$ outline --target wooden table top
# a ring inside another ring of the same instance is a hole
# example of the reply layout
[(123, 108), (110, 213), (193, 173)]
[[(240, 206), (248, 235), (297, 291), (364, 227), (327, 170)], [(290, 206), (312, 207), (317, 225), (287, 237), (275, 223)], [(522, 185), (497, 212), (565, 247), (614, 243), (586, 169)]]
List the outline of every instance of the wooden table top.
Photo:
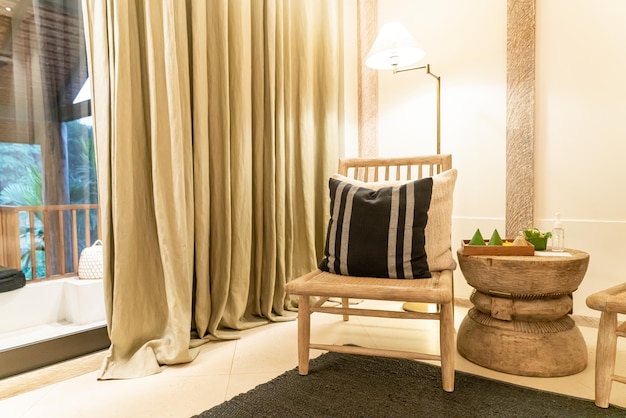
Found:
[(576, 290), (582, 281), (587, 270), (589, 259), (589, 254), (583, 251), (574, 249), (567, 249), (563, 252), (544, 251), (545, 255), (521, 256), (464, 255), (460, 248), (457, 252), (460, 267), (467, 282), (473, 287), (484, 292), (498, 292), (532, 296), (533, 295), (549, 295), (570, 293)]
[(495, 262), (502, 261), (507, 261), (536, 262), (544, 263), (564, 261), (566, 262), (574, 260), (589, 259), (589, 254), (581, 250), (567, 248), (562, 252), (555, 252), (548, 249), (544, 251), (536, 251), (536, 253), (540, 255), (524, 256), (520, 256), (516, 255), (512, 256), (508, 255), (467, 255), (463, 254), (463, 249), (459, 248), (457, 251), (457, 256), (465, 258), (471, 257), (484, 258), (492, 258)]

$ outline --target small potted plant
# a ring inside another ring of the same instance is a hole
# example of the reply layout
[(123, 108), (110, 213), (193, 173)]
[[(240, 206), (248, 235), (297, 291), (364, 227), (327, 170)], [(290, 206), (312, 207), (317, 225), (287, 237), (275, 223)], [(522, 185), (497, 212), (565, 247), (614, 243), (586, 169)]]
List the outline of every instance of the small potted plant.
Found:
[(542, 233), (537, 227), (532, 229), (528, 229), (524, 230), (524, 236), (527, 241), (534, 245), (536, 251), (541, 251), (546, 250), (547, 244), (547, 240), (552, 236), (552, 232), (548, 232)]

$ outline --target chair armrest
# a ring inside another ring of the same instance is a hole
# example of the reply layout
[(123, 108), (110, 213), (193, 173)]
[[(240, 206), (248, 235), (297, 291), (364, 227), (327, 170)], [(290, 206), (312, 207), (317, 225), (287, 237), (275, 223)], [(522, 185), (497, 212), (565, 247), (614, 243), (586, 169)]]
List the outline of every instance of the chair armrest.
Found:
[(622, 313), (626, 313), (626, 283), (621, 284), (593, 294), (588, 296), (586, 300), (587, 306), (592, 309), (604, 312), (604, 311)]

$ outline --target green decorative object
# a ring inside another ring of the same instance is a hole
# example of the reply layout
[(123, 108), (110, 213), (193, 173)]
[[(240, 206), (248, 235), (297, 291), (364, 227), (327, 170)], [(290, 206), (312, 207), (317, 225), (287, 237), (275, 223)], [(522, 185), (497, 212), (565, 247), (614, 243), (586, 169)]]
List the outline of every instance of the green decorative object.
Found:
[(534, 246), (536, 251), (542, 251), (546, 250), (547, 244), (547, 238), (543, 237), (534, 237), (530, 238), (526, 238), (526, 240)]
[(486, 244), (482, 235), (479, 229), (477, 229), (470, 241), (468, 245), (482, 245), (482, 246), (486, 245)]
[(488, 245), (500, 246), (503, 245), (503, 241), (496, 228), (494, 230), (488, 243)]
[(542, 233), (539, 229), (535, 228), (533, 229), (528, 229), (524, 230), (524, 235), (526, 240), (534, 246), (536, 251), (542, 251), (546, 250), (547, 246), (547, 240), (552, 236), (551, 232)]

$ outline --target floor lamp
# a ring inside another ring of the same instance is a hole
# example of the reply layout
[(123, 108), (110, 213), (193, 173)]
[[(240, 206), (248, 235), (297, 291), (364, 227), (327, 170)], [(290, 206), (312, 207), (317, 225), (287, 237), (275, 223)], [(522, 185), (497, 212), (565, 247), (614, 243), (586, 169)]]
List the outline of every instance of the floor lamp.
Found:
[[(422, 49), (418, 47), (416, 42), (412, 35), (398, 22), (391, 22), (383, 25), (375, 40), (373, 45), (369, 52), (364, 65), (376, 70), (393, 70), (394, 74), (408, 71), (425, 69), (427, 74), (436, 79), (436, 121), (437, 133), (436, 152), (440, 155), (440, 77), (431, 72), (429, 64), (421, 66), (414, 66), (414, 64), (424, 57), (425, 53)], [(435, 304), (415, 303), (407, 302), (403, 304), (404, 311), (423, 312), (436, 312), (440, 306)]]
[(424, 57), (425, 52), (417, 46), (416, 42), (412, 35), (398, 22), (391, 22), (384, 24), (366, 58), (365, 65), (372, 69), (381, 70), (393, 70), (394, 74), (408, 71), (425, 69), (428, 75), (432, 76), (436, 81), (436, 117), (437, 135), (436, 152), (440, 155), (440, 88), (441, 78), (430, 71), (430, 65), (411, 66)]

